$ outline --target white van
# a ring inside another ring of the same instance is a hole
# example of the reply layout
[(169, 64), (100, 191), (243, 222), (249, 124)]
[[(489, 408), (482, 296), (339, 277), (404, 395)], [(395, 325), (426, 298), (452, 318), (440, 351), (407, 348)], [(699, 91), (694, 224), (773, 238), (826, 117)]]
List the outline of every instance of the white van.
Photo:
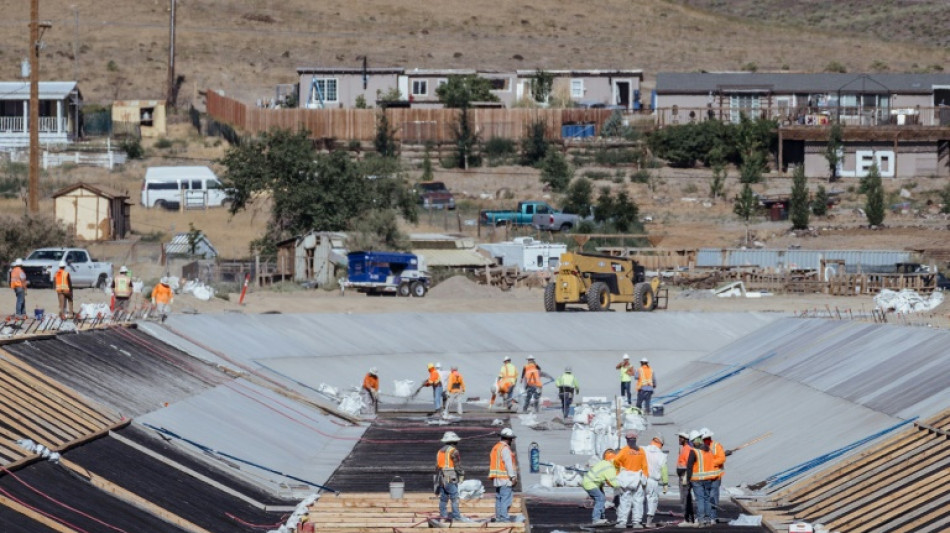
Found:
[(227, 194), (219, 180), (210, 168), (202, 166), (181, 166), (179, 167), (149, 167), (146, 172), (141, 193), (141, 204), (148, 208), (157, 206), (169, 209), (176, 209), (180, 207), (183, 200), (186, 208), (220, 207), (227, 201)]

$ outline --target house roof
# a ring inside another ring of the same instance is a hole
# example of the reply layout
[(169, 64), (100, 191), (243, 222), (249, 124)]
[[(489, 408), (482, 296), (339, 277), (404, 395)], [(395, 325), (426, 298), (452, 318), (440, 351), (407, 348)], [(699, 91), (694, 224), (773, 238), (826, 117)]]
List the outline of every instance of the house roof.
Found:
[(56, 198), (62, 196), (80, 188), (88, 190), (98, 195), (111, 199), (128, 199), (129, 197), (128, 193), (118, 191), (102, 185), (79, 182), (60, 189), (52, 194), (52, 198)]
[[(42, 82), (39, 82), (39, 98), (42, 100), (62, 100), (75, 91), (78, 93), (77, 82), (73, 81), (56, 81)], [(0, 100), (20, 100), (29, 99), (30, 95), (30, 82), (25, 82), (16, 81), (12, 82), (0, 82)]]
[[(362, 74), (364, 69), (360, 67), (297, 67), (297, 74)], [(365, 69), (366, 74), (401, 74), (406, 70), (399, 67), (372, 67)]]
[(657, 74), (656, 89), (657, 94), (705, 94), (722, 91), (758, 90), (779, 93), (832, 93), (840, 90), (844, 93), (872, 93), (931, 94), (935, 85), (950, 85), (950, 74), (925, 74), (795, 73), (761, 73), (739, 72), (704, 73), (682, 73), (662, 72)]
[[(643, 73), (642, 69), (551, 69), (544, 72), (558, 76), (575, 76), (592, 77), (615, 76), (636, 76), (643, 77)], [(533, 77), (537, 72), (537, 70), (520, 69), (516, 71), (519, 77)]]

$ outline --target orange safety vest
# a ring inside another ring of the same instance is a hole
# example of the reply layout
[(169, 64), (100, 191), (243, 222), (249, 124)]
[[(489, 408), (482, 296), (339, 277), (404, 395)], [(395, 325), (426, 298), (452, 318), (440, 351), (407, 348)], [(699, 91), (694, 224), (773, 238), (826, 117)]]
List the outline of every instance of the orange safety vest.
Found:
[(152, 296), (155, 302), (162, 304), (166, 304), (170, 302), (172, 297), (172, 292), (171, 287), (160, 284), (153, 289)]
[(379, 387), (379, 382), (378, 377), (374, 376), (370, 374), (368, 374), (364, 377), (363, 388), (370, 390), (378, 391)]
[(712, 466), (721, 471), (723, 470), (723, 467), (726, 460), (725, 451), (721, 444), (715, 441), (711, 441), (709, 448), (710, 452), (713, 457), (713, 461)]
[(612, 460), (616, 467), (635, 472), (641, 470), (644, 476), (649, 476), (649, 467), (646, 456), (646, 452), (643, 448), (638, 446), (635, 450), (625, 445)]
[(680, 453), (678, 457), (676, 467), (685, 469), (687, 465), (689, 453), (691, 453), (692, 447), (688, 445), (683, 445), (681, 448)]
[(115, 288), (114, 293), (117, 298), (127, 298), (131, 296), (132, 292), (131, 278), (129, 276), (120, 274), (120, 275), (115, 276), (114, 280)]
[(513, 385), (517, 382), (517, 371), (515, 367), (512, 363), (509, 362), (502, 365), (499, 375), (499, 378), (503, 379)]
[(453, 452), (457, 452), (456, 448), (450, 445), (447, 445), (440, 449), (437, 455), (437, 465), (439, 469), (454, 469), (456, 466), (452, 456)]
[(10, 287), (13, 289), (21, 288), (25, 285), (22, 277), (24, 273), (21, 267), (18, 266), (13, 268), (10, 274)]
[(527, 386), (540, 387), (542, 386), (540, 375), (540, 371), (536, 365), (531, 364), (525, 367), (525, 381)]
[(645, 385), (653, 385), (652, 374), (652, 368), (646, 365), (642, 365), (639, 370), (639, 376), (636, 387), (638, 391)]
[[(502, 458), (502, 452), (503, 448), (509, 448), (509, 445), (505, 441), (500, 441), (492, 448), (490, 456), (490, 464), (489, 479), (510, 479)], [(511, 452), (512, 469), (517, 473), (517, 464), (515, 454)]]
[(696, 459), (693, 465), (691, 480), (696, 481), (707, 481), (719, 479), (722, 475), (722, 471), (714, 467), (714, 455), (710, 452), (694, 448), (692, 451), (695, 455)]
[(60, 268), (56, 273), (55, 278), (56, 293), (69, 293), (71, 290), (70, 281), (70, 277), (69, 273), (64, 268)]
[(429, 370), (429, 377), (427, 383), (428, 385), (433, 386), (437, 385), (437, 384), (441, 383), (441, 378), (438, 370), (433, 367), (433, 368)]
[(503, 394), (507, 394), (511, 388), (512, 384), (504, 378), (500, 377), (496, 383), (497, 388), (499, 393)]
[(458, 371), (452, 371), (449, 376), (448, 382), (449, 382), (448, 388), (450, 392), (464, 392), (465, 388), (464, 381), (462, 377)]

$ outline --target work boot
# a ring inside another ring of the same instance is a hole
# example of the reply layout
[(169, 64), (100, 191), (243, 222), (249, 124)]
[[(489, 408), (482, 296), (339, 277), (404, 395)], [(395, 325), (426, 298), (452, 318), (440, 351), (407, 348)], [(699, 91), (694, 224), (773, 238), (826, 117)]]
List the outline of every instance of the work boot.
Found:
[(647, 518), (645, 524), (646, 527), (653, 527), (654, 525), (653, 521), (654, 519), (653, 515), (647, 515)]
[(632, 526), (629, 526), (633, 529), (641, 529), (644, 527), (642, 523), (637, 522), (630, 525)]

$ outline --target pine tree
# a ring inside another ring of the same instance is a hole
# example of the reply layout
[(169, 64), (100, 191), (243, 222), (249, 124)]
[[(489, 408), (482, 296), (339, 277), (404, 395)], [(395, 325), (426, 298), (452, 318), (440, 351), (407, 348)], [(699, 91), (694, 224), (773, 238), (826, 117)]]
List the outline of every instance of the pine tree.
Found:
[(790, 212), (793, 229), (807, 229), (809, 224), (809, 209), (807, 181), (804, 171), (804, 165), (797, 166), (793, 175), (793, 182), (790, 201)]
[(746, 222), (746, 243), (749, 243), (749, 230), (748, 225), (751, 218), (758, 209), (758, 200), (749, 183), (745, 183), (740, 194), (735, 197), (733, 212)]
[(866, 189), (866, 197), (865, 212), (869, 225), (874, 226), (879, 226), (883, 223), (886, 214), (885, 211), (883, 186), (880, 173), (875, 163), (872, 165), (865, 179)]
[(823, 185), (819, 185), (811, 205), (812, 213), (816, 216), (824, 216), (827, 214), (829, 197)]

